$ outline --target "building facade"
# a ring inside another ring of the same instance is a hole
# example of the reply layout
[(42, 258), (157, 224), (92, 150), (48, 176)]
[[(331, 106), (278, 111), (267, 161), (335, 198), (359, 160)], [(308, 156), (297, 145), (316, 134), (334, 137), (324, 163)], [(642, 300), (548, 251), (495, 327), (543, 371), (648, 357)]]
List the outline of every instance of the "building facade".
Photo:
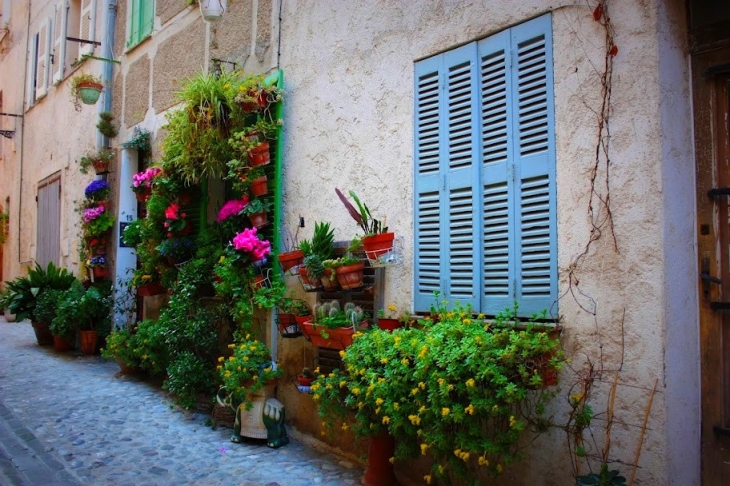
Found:
[[(0, 129), (15, 132), (0, 142), (0, 202), (10, 214), (9, 238), (3, 249), (4, 279), (20, 274), (33, 261), (52, 261), (79, 272), (76, 200), (91, 177), (79, 173), (77, 159), (107, 142), (93, 130), (99, 111), (112, 110), (121, 127), (112, 148), (133, 137), (137, 127), (152, 132), (154, 158), (163, 148), (165, 113), (174, 107), (178, 82), (199, 72), (234, 66), (258, 74), (283, 69), (285, 82), (283, 227), (294, 233), (302, 217), (307, 223), (298, 236), (308, 238), (314, 221), (331, 221), (339, 240), (350, 240), (357, 231), (333, 190), (353, 190), (398, 235), (403, 261), (385, 271), (385, 301), (413, 311), (428, 311), (434, 290), (448, 301), (470, 304), (476, 312), (492, 315), (517, 300), (526, 315), (543, 309), (562, 326), (562, 343), (571, 362), (561, 374), (561, 390), (550, 411), (556, 425), (526, 449), (526, 466), (506, 473), (505, 484), (567, 484), (580, 462), (563, 425), (570, 419), (570, 398), (588, 393), (593, 411), (608, 410), (592, 424), (595, 442), (584, 445), (590, 462), (602, 455), (610, 432), (609, 458), (628, 476), (636, 463), (636, 484), (723, 484), (730, 476), (722, 454), (730, 413), (723, 341), (722, 286), (700, 274), (722, 280), (727, 273), (723, 195), (707, 197), (708, 190), (722, 188), (728, 153), (723, 113), (727, 112), (728, 9), (706, 1), (618, 0), (559, 5), (541, 0), (518, 2), (437, 2), (235, 1), (220, 22), (208, 23), (186, 1), (62, 0), (3, 3), (0, 49), (0, 112), (20, 116), (0, 116)], [(100, 104), (76, 112), (68, 99), (70, 77), (80, 70), (101, 75), (106, 85)], [(309, 397), (280, 389), (294, 427), (318, 436), (318, 423)], [(308, 343), (279, 341), (279, 359), (294, 368), (309, 365), (313, 354)], [(118, 167), (109, 176), (118, 198), (131, 183)], [(398, 468), (416, 479), (424, 464)], [(95, 41), (101, 45), (73, 42), (69, 37)], [(347, 450), (346, 439), (328, 439)]]

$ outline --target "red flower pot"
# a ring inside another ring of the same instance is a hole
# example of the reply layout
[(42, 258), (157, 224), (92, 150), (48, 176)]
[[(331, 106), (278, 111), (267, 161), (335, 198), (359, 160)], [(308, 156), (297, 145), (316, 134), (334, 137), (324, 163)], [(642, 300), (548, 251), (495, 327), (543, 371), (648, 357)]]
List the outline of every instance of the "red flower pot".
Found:
[(91, 162), (97, 175), (108, 173), (109, 169), (110, 161), (106, 160), (96, 159)]
[(368, 236), (363, 239), (363, 244), (367, 258), (371, 260), (377, 260), (379, 256), (387, 253), (393, 249), (394, 233), (383, 233), (380, 234)]
[(297, 324), (301, 327), (305, 322), (310, 321), (311, 321), (312, 317), (311, 315), (307, 316), (299, 316), (295, 315), (294, 318)]
[(315, 281), (309, 278), (306, 268), (307, 267), (301, 266), (299, 268), (299, 274), (302, 285), (305, 291), (313, 291), (318, 290), (321, 286), (321, 281)]
[(400, 328), (404, 325), (397, 319), (387, 318), (378, 318), (378, 327), (382, 330), (386, 330), (391, 332), (396, 329)]
[(344, 290), (351, 290), (359, 288), (363, 286), (364, 262), (359, 262), (352, 265), (343, 266), (336, 268), (336, 276), (341, 288)]
[(81, 350), (82, 354), (87, 355), (92, 355), (95, 353), (98, 336), (97, 331), (93, 330), (86, 330), (80, 331), (81, 339)]
[(312, 377), (308, 378), (301, 374), (298, 374), (296, 378), (297, 378), (297, 381), (300, 386), (311, 386), (311, 385), (316, 379), (316, 377)]
[(268, 193), (267, 178), (265, 175), (253, 180), (250, 187), (251, 188), (251, 192), (253, 196), (263, 196)]
[(280, 253), (277, 257), (282, 268), (282, 271), (286, 271), (295, 266), (303, 264), (303, 252), (300, 250), (293, 250), (295, 251)]
[(137, 287), (137, 292), (138, 296), (144, 297), (162, 294), (166, 292), (166, 288), (157, 282), (153, 282), (144, 284)]
[(138, 187), (135, 192), (135, 195), (138, 202), (145, 203), (150, 196), (151, 194), (151, 189), (152, 188), (144, 186), (146, 187)]
[(362, 486), (397, 486), (398, 483), (393, 470), (393, 466), (390, 462), (390, 458), (394, 456), (395, 448), (395, 439), (388, 433), (372, 437), (369, 447), (368, 465), (361, 482)]
[[(301, 328), (302, 332), (306, 335), (313, 345), (330, 349), (343, 350), (352, 344), (354, 331), (353, 327), (343, 328), (329, 329), (322, 326), (316, 326), (310, 321), (302, 323)], [(328, 335), (325, 337), (321, 334)]]
[(37, 340), (38, 345), (44, 346), (48, 346), (53, 344), (53, 336), (50, 331), (48, 323), (32, 322), (32, 326)]
[(264, 226), (268, 223), (268, 218), (266, 212), (261, 212), (259, 213), (254, 213), (249, 215), (249, 219), (252, 225), (257, 228), (260, 228)]
[(74, 341), (70, 338), (66, 338), (61, 336), (53, 335), (53, 341), (54, 349), (60, 352), (69, 351), (74, 349)]
[(105, 266), (94, 266), (90, 268), (92, 268), (92, 273), (95, 281), (96, 280), (105, 278), (109, 276), (109, 269)]
[(262, 143), (248, 151), (248, 159), (250, 163), (253, 167), (270, 164), (269, 142), (262, 142)]

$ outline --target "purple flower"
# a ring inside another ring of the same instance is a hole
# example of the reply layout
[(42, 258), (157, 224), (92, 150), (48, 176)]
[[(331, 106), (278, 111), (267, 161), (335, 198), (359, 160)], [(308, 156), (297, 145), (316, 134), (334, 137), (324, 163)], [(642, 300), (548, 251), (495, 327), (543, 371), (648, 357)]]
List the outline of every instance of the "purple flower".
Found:
[(85, 192), (85, 196), (88, 198), (94, 198), (100, 192), (109, 191), (109, 185), (107, 181), (101, 180), (94, 180), (86, 187)]
[(84, 209), (83, 214), (84, 223), (88, 223), (96, 219), (105, 212), (105, 207), (101, 205), (93, 208)]

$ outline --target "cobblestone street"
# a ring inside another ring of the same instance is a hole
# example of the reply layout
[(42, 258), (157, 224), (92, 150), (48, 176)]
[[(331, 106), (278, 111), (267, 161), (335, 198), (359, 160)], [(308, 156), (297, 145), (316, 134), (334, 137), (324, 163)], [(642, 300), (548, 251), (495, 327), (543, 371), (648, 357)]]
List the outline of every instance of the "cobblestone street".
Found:
[(118, 366), (97, 356), (87, 357), (55, 352), (52, 347), (38, 347), (30, 323), (8, 323), (0, 316), (0, 484), (41, 486), (50, 485), (104, 485), (127, 486), (166, 485), (239, 485), (244, 486), (350, 485), (358, 484), (363, 471), (359, 465), (325, 451), (320, 451), (293, 438), (290, 444), (278, 449), (269, 449), (262, 440), (236, 445), (230, 442), (231, 429), (218, 426), (215, 430), (206, 425), (209, 415), (184, 412), (173, 406), (163, 391), (139, 378), (120, 375)]

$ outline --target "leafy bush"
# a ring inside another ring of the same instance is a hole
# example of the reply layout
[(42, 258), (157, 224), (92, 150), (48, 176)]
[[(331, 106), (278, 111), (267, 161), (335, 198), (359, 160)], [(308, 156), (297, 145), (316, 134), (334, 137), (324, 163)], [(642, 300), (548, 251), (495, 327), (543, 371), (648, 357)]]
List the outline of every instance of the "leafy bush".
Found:
[[(554, 392), (538, 388), (542, 385), (541, 370), (559, 370), (561, 355), (557, 340), (550, 338), (546, 332), (533, 330), (534, 322), (527, 323), (527, 329), (518, 329), (512, 324), (516, 319), (514, 310), (508, 310), (491, 323), (474, 317), (469, 309), (457, 307), (453, 310), (436, 309), (441, 321), (421, 321), (422, 328), (400, 329), (391, 333), (377, 330), (364, 334), (356, 333), (353, 345), (342, 352), (344, 371), (337, 370), (327, 376), (320, 376), (312, 387), (321, 415), (343, 428), (352, 427), (359, 435), (371, 435), (387, 431), (397, 439), (396, 458), (410, 458), (428, 454), (435, 460), (432, 474), (448, 479), (453, 476), (475, 480), (480, 469), (496, 475), (507, 465), (522, 458), (518, 445), (528, 424), (535, 422)], [(348, 413), (354, 414), (354, 424), (348, 422)]]
[(206, 394), (211, 397), (216, 388), (214, 372), (211, 366), (199, 356), (189, 351), (182, 351), (176, 355), (167, 368), (168, 377), (164, 384), (164, 388), (174, 395), (178, 403), (183, 407), (189, 409), (195, 407), (199, 394)]
[(218, 358), (219, 364), (217, 368), (222, 382), (228, 392), (232, 394), (235, 403), (244, 403), (246, 408), (250, 409), (251, 405), (250, 398), (252, 394), (262, 389), (268, 381), (279, 378), (282, 374), (282, 370), (275, 367), (271, 359), (271, 352), (265, 344), (257, 340), (251, 340), (247, 333), (244, 339), (237, 343), (229, 345), (234, 354), (227, 359), (223, 357)]
[(118, 359), (128, 366), (137, 368), (140, 364), (140, 360), (135, 351), (137, 347), (137, 342), (136, 335), (131, 332), (127, 327), (113, 331), (107, 338), (105, 347), (101, 351), (102, 358), (111, 359)]
[(57, 267), (50, 261), (45, 269), (36, 262), (35, 268), (30, 269), (27, 277), (18, 277), (12, 281), (6, 283), (8, 295), (6, 299), (6, 304), (10, 312), (16, 314), (17, 320), (21, 321), (32, 316), (36, 305), (37, 296), (45, 290), (49, 289), (64, 290), (68, 289), (76, 279), (70, 272), (63, 268)]
[(37, 322), (50, 324), (56, 315), (57, 308), (59, 299), (64, 291), (55, 289), (46, 289), (38, 295), (34, 312), (34, 321)]

